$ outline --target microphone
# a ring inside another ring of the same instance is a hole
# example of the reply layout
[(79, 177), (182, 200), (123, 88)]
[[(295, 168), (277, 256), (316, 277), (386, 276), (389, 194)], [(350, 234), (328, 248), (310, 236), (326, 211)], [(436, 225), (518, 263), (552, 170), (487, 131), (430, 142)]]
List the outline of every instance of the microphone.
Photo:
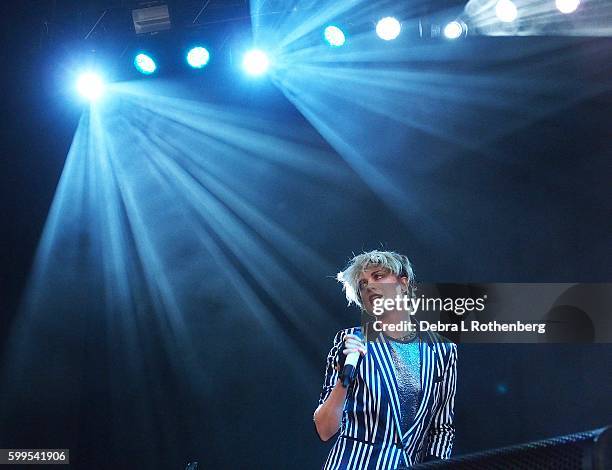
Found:
[[(360, 356), (359, 352), (353, 352), (346, 355), (344, 364), (340, 378), (342, 383), (343, 387), (347, 388), (354, 379), (356, 375), (357, 369), (357, 364), (359, 360)], [(353, 333), (362, 339), (362, 335), (357, 332)]]
[(342, 372), (341, 378), (343, 387), (347, 388), (354, 379), (356, 374), (356, 366), (360, 355), (357, 351), (352, 353), (349, 353), (346, 357), (345, 363)]

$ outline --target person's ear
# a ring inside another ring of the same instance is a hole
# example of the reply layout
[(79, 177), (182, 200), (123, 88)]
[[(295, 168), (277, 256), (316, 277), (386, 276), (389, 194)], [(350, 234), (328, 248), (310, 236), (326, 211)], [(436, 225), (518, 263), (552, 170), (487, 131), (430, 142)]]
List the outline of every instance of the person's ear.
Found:
[(401, 282), (403, 292), (406, 293), (408, 292), (409, 282), (407, 277), (403, 276), (399, 278), (400, 284)]

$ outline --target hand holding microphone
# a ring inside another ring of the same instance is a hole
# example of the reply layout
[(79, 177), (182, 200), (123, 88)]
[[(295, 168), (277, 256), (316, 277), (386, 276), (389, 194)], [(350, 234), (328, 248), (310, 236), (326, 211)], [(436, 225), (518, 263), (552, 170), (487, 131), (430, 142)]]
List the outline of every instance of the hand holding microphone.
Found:
[(367, 348), (360, 336), (353, 334), (347, 334), (344, 338), (344, 348), (342, 352), (345, 356), (344, 365), (340, 361), (340, 366), (342, 370), (340, 377), (342, 384), (345, 388), (349, 386), (356, 374), (356, 368), (360, 355), (363, 356), (367, 353)]

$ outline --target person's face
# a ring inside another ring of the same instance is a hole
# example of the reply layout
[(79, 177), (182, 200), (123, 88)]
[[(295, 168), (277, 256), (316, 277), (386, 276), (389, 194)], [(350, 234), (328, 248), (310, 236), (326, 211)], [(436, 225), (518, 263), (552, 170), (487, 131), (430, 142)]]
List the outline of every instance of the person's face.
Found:
[(394, 299), (399, 295), (406, 291), (408, 286), (408, 279), (405, 277), (399, 277), (395, 275), (387, 269), (379, 266), (370, 266), (361, 273), (358, 283), (359, 293), (363, 307), (368, 313), (372, 314), (374, 305), (375, 298), (389, 298)]

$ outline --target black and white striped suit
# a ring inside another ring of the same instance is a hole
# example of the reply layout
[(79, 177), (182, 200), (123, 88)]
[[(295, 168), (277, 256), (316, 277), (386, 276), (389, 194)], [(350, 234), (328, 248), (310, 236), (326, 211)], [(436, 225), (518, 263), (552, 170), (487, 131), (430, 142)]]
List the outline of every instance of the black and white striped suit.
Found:
[[(457, 347), (434, 333), (422, 331), (419, 335), (419, 346), (421, 354), (421, 393), (414, 421), (403, 436), (400, 424), (400, 402), (391, 354), (391, 344), (382, 334), (376, 340), (367, 342), (367, 354), (361, 358), (357, 366), (358, 374), (348, 390), (338, 437), (323, 466), (323, 470), (354, 469), (395, 469), (401, 465), (408, 466), (421, 462), (427, 455), (445, 459), (450, 457), (454, 437), (453, 414), (456, 381)], [(338, 380), (338, 352), (343, 346), (344, 336), (349, 333), (361, 333), (360, 326), (339, 331), (334, 338), (334, 344), (327, 357), (324, 386), (318, 404), (324, 403)]]

